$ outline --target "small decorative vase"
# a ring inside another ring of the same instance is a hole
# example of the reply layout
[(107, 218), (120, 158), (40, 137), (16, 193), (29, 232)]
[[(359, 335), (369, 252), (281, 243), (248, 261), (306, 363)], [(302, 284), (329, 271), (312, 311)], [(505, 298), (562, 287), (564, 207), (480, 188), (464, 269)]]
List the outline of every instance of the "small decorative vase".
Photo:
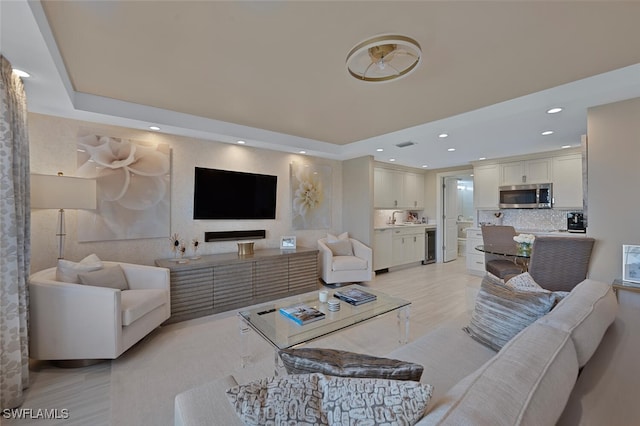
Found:
[(530, 256), (531, 252), (531, 244), (525, 243), (519, 243), (518, 246), (518, 254), (521, 255)]

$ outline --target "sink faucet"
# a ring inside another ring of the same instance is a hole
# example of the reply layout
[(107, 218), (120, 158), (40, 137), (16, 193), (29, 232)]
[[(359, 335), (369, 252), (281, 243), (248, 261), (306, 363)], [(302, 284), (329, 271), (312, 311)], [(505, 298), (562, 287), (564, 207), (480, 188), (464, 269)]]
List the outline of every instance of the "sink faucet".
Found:
[(395, 214), (398, 213), (404, 213), (404, 211), (393, 211), (392, 216), (392, 224), (395, 224), (396, 223)]

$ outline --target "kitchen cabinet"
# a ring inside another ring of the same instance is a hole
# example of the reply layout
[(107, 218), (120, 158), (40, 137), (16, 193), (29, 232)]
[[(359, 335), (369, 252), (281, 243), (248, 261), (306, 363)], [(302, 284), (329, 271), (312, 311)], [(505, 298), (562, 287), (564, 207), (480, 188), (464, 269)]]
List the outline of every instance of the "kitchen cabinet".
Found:
[(393, 266), (401, 265), (425, 260), (425, 227), (405, 227), (407, 228), (393, 229), (392, 244), (392, 248), (393, 252), (392, 256)]
[(404, 189), (404, 175), (401, 171), (382, 168), (374, 168), (374, 207), (379, 208), (396, 208), (400, 207), (402, 202), (401, 197)]
[(548, 183), (552, 181), (552, 162), (551, 158), (540, 158), (536, 159), (502, 163), (500, 163), (500, 185), (513, 185), (531, 183)]
[(393, 264), (392, 235), (392, 229), (388, 228), (376, 229), (374, 232), (373, 266), (375, 271), (391, 267)]
[(411, 209), (423, 209), (425, 204), (425, 198), (424, 175), (415, 173), (404, 173), (403, 184), (403, 196), (401, 202), (402, 202), (401, 206)]
[(423, 209), (425, 202), (424, 194), (425, 190), (424, 185), (424, 175), (415, 173), (383, 168), (374, 168), (374, 208), (381, 208)]
[(475, 249), (476, 246), (484, 244), (481, 229), (475, 228), (467, 228), (466, 233), (466, 266), (469, 273), (474, 275), (483, 276), (485, 275), (485, 257), (483, 253)]
[(488, 164), (486, 165), (482, 165), (474, 166), (474, 209), (485, 210), (498, 209), (499, 199), (499, 195), (498, 191), (500, 176), (499, 164)]
[(562, 208), (583, 210), (583, 187), (582, 164), (582, 154), (578, 154), (566, 155), (553, 158), (553, 208)]

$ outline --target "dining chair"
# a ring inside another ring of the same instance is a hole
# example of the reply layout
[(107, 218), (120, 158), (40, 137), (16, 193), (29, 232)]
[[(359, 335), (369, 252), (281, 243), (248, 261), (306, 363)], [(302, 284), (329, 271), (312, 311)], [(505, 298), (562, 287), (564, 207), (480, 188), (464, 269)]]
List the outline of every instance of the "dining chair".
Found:
[(535, 238), (529, 263), (528, 271), (536, 283), (547, 290), (556, 291), (570, 291), (587, 277), (590, 259), (595, 241), (593, 238), (581, 237), (559, 237), (541, 236)]
[[(493, 254), (485, 252), (485, 270), (499, 278), (504, 279), (511, 276), (520, 274), (525, 271), (525, 267), (516, 263), (515, 258), (506, 256)], [(490, 225), (482, 225), (481, 229), (483, 237), (483, 243), (485, 246), (490, 245), (501, 247), (509, 247), (513, 246), (514, 253), (517, 248), (517, 244), (512, 237), (517, 235), (514, 226)]]

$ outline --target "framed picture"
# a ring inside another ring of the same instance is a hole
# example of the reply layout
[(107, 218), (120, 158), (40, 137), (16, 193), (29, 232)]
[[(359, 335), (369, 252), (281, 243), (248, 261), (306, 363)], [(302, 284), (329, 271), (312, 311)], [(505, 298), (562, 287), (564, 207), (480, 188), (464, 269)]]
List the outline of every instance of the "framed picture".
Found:
[(296, 249), (296, 237), (294, 236), (283, 236), (282, 238), (281, 236), (280, 248), (283, 250), (292, 249)]
[(623, 245), (623, 250), (622, 263), (623, 269), (622, 280), (627, 282), (640, 283), (640, 246), (636, 245)]

